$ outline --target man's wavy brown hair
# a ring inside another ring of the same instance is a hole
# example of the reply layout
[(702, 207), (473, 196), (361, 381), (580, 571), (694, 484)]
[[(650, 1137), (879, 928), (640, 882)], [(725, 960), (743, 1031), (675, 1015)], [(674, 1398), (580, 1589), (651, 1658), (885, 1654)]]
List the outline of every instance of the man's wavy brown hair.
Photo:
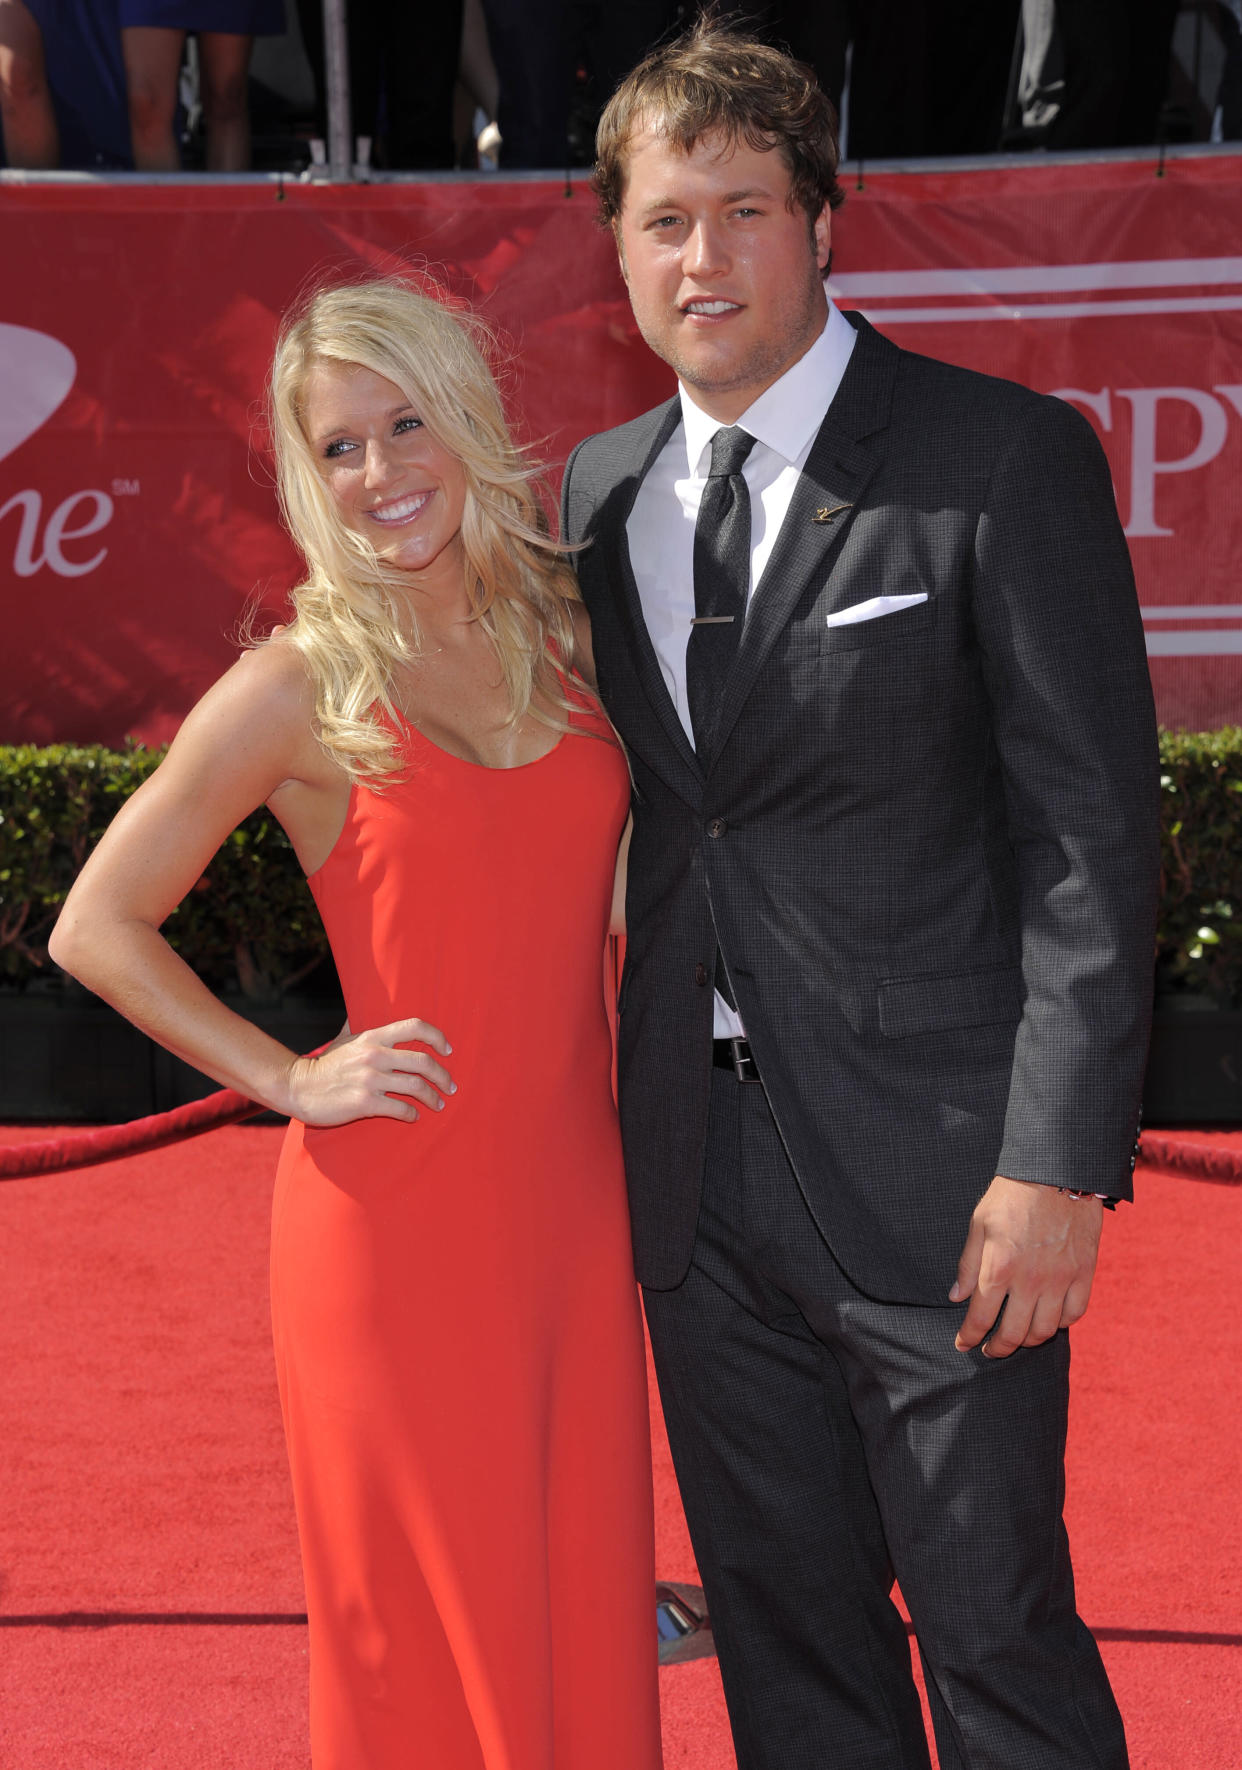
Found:
[(648, 126), (688, 155), (703, 136), (720, 134), (733, 147), (740, 141), (755, 150), (779, 150), (791, 176), (790, 208), (802, 208), (812, 224), (826, 203), (835, 210), (845, 198), (836, 176), (839, 159), (836, 109), (819, 87), (812, 69), (782, 52), (702, 17), (688, 32), (651, 52), (626, 78), (605, 108), (597, 132), (593, 184), (603, 224), (616, 230), (625, 194), (628, 148), (635, 133)]

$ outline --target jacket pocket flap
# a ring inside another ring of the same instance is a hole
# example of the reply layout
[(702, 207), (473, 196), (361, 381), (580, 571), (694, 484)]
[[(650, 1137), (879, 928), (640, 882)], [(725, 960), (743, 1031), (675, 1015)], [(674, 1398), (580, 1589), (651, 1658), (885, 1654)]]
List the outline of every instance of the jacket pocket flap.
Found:
[(1016, 1021), (1021, 1017), (1025, 991), (1020, 965), (958, 974), (887, 980), (879, 985), (879, 1021), (881, 1033), (890, 1038), (955, 1028)]

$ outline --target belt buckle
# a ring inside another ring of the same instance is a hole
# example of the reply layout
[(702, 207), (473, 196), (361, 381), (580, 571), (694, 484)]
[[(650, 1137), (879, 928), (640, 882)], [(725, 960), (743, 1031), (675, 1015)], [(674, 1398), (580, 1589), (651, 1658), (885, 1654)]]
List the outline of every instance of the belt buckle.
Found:
[(757, 1082), (758, 1078), (748, 1039), (741, 1037), (730, 1037), (729, 1042), (735, 1075), (739, 1083)]

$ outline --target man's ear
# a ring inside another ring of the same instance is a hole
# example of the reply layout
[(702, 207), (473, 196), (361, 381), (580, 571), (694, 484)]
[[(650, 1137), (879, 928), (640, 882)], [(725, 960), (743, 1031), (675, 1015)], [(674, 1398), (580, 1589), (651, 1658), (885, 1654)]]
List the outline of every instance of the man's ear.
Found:
[(831, 260), (831, 211), (829, 205), (826, 201), (813, 224), (812, 230), (816, 251), (817, 263), (821, 273), (825, 271)]
[(628, 288), (630, 280), (619, 219), (614, 221), (612, 230), (617, 251), (619, 264), (622, 276)]

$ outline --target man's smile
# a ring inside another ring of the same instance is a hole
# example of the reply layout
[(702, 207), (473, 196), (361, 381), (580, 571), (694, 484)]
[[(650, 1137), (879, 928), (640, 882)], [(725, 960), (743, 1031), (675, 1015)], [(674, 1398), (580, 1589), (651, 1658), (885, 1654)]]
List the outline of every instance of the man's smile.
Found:
[(741, 311), (742, 304), (723, 298), (706, 298), (696, 297), (682, 304), (681, 312), (689, 318), (719, 318)]

